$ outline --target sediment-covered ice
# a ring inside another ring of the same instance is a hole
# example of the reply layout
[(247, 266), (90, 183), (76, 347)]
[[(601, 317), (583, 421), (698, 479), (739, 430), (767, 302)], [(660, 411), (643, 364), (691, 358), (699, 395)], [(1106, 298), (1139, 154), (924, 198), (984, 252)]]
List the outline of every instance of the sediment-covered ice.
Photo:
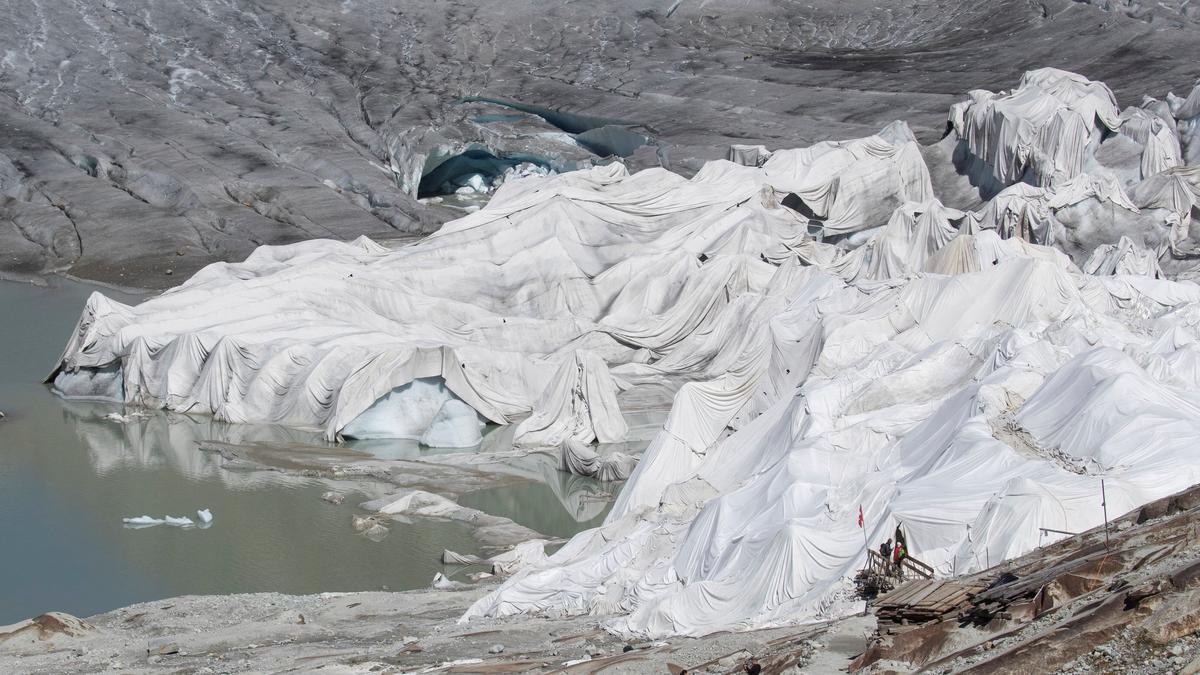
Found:
[[(902, 123), (873, 136), (798, 149), (738, 148), (688, 179), (657, 168), (630, 174), (620, 165), (506, 181), (486, 207), (407, 247), (388, 249), (365, 239), (260, 248), (243, 263), (211, 265), (172, 291), (133, 308), (92, 296), (54, 377), (103, 369), (117, 373), (125, 403), (324, 430), (327, 435), (469, 436), (463, 404), (494, 424), (517, 422), (514, 444), (550, 449), (570, 471), (599, 474), (616, 456), (586, 447), (625, 434), (621, 397), (659, 386), (674, 392), (674, 405), (601, 527), (578, 535), (550, 558), (533, 560), (463, 617), (533, 612), (617, 614), (605, 626), (629, 636), (693, 635), (816, 620), (852, 611), (847, 582), (873, 547), (902, 525), (912, 553), (944, 574), (976, 570), (1101, 522), (1100, 481), (1105, 480), (1109, 512), (1119, 513), (1200, 481), (1195, 442), (1200, 434), (1200, 289), (1193, 283), (1198, 175), (1187, 163), (1185, 104), (1150, 101), (1122, 112), (1106, 86), (1060, 70), (1031, 71), (1012, 92), (973, 92), (950, 112), (947, 142), (956, 146), (959, 176), (979, 191), (979, 208), (952, 208), (939, 201), (923, 153)], [(420, 509), (435, 515), (450, 506), (423, 496)], [(414, 497), (385, 508), (410, 509)]]

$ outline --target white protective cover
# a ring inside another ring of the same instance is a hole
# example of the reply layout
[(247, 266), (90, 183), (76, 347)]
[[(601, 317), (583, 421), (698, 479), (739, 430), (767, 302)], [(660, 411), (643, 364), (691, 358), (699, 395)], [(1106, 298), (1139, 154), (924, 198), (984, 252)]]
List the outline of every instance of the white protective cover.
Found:
[[(1108, 88), (1067, 72), (1030, 72), (1011, 96), (977, 93), (951, 117), (1007, 188), (976, 214), (948, 209), (935, 200), (919, 149), (901, 124), (868, 138), (772, 152), (761, 167), (712, 161), (690, 180), (657, 168), (630, 175), (621, 166), (507, 181), (483, 210), (452, 222), (420, 243), (391, 250), (366, 240), (262, 247), (243, 263), (211, 265), (177, 288), (133, 308), (93, 295), (54, 375), (66, 394), (121, 396), (127, 403), (324, 430), (333, 439), (379, 401), (422, 378), (445, 400), (458, 400), (501, 425), (523, 415), (518, 442), (553, 449), (566, 469), (598, 473), (604, 456), (582, 446), (622, 436), (619, 392), (664, 384), (675, 391), (674, 405), (600, 528), (581, 533), (544, 561), (536, 559), (472, 607), (463, 619), (527, 612), (614, 614), (603, 625), (619, 634), (662, 637), (813, 621), (855, 611), (848, 582), (872, 549), (903, 525), (911, 553), (944, 574), (976, 571), (1061, 537), (1040, 528), (1078, 532), (1101, 523), (1100, 480), (1105, 480), (1109, 513), (1118, 513), (1200, 482), (1200, 286), (1162, 279), (1144, 245), (1113, 235), (1082, 270), (1054, 245), (1066, 234), (1056, 213), (1089, 204), (1117, 216), (1159, 217), (1152, 227), (1187, 231), (1194, 191), (1187, 168), (1173, 167), (1126, 191), (1109, 176), (1084, 172), (1100, 127), (1121, 123)], [(1013, 184), (1028, 163), (1041, 185)]]
[[(127, 403), (186, 412), (204, 412), (232, 422), (268, 422), (323, 430), (330, 439), (347, 429), (359, 437), (418, 437), (445, 400), (459, 399), (496, 424), (533, 411), (517, 433), (520, 443), (558, 448), (565, 439), (617, 441), (626, 433), (608, 364), (644, 361), (644, 353), (667, 358), (682, 342), (712, 339), (711, 329), (733, 330), (737, 319), (777, 272), (757, 254), (773, 242), (797, 239), (803, 227), (796, 212), (777, 204), (761, 170), (715, 161), (689, 181), (660, 169), (629, 176), (620, 164), (546, 178), (512, 181), (482, 211), (452, 223), (418, 244), (390, 251), (364, 238), (348, 244), (321, 240), (259, 249), (242, 263), (210, 265), (179, 287), (131, 308), (94, 293), (53, 377), (66, 396), (120, 396)], [(646, 368), (641, 377), (659, 380), (663, 372), (700, 373), (717, 354), (685, 350), (674, 365)]]
[(893, 123), (876, 135), (847, 141), (825, 141), (803, 149), (774, 151), (761, 166), (770, 184), (777, 192), (797, 195), (820, 223), (825, 236), (843, 235), (874, 227), (886, 221), (893, 210), (905, 202), (928, 202), (934, 198), (930, 177), (917, 142), (905, 123)]
[(968, 100), (954, 105), (950, 111), (949, 123), (958, 136), (966, 141), (970, 153), (992, 168), (994, 178), (1004, 184), (1010, 184), (1022, 179), (1027, 171), (1037, 185), (1047, 186), (1079, 175), (1099, 139), (1100, 129), (1116, 130), (1120, 125), (1121, 119), (1114, 95), (1107, 86), (1076, 74), (1052, 68), (1044, 68), (1026, 73), (1015, 90), (998, 94), (983, 90), (971, 91)]

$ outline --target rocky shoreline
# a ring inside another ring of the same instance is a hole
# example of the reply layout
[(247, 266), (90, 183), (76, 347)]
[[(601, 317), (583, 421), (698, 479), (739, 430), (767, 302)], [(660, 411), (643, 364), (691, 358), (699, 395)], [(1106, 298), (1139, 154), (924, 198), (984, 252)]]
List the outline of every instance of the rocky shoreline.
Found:
[[(902, 626), (878, 622), (872, 611), (833, 622), (660, 641), (626, 640), (602, 630), (603, 617), (518, 616), (458, 623), (466, 608), (493, 588), (490, 583), (454, 590), (344, 593), (292, 596), (272, 593), (181, 597), (134, 605), (84, 619), (53, 613), (0, 629), (0, 670), (31, 673), (150, 672), (196, 673), (310, 671), (342, 673), (496, 673), (519, 672), (615, 673), (735, 673), (750, 656), (761, 660), (767, 673), (833, 672), (852, 668), (874, 673), (1113, 672), (1145, 674), (1200, 672), (1200, 626), (1196, 612), (1200, 563), (1200, 485), (1113, 519), (1106, 549), (1101, 529), (1079, 534), (960, 581), (993, 581), (992, 588), (1036, 579), (1033, 605), (1013, 605), (1008, 613), (983, 625), (957, 620)], [(1100, 546), (1100, 565), (1088, 564)]]

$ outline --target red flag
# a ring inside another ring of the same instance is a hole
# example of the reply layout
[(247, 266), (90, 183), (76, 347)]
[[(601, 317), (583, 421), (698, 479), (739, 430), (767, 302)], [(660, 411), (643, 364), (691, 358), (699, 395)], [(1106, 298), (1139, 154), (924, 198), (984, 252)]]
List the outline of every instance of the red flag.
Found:
[(862, 506), (860, 505), (858, 516), (858, 526), (863, 529), (864, 523), (864, 516)]

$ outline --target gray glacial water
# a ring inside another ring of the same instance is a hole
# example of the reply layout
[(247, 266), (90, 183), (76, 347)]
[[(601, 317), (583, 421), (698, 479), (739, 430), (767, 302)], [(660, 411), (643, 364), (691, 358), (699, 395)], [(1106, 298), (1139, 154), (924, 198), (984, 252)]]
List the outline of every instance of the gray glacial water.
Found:
[[(92, 286), (57, 281), (51, 289), (0, 281), (0, 410), (6, 413), (0, 431), (0, 626), (53, 609), (85, 616), (133, 603), (181, 595), (270, 591), (305, 593), (426, 587), (441, 568), (441, 549), (476, 553), (479, 548), (466, 525), (425, 520), (392, 523), (389, 536), (377, 543), (353, 532), (349, 523), (363, 497), (349, 493), (344, 504), (335, 507), (318, 499), (327, 487), (318, 481), (274, 472), (230, 472), (219, 467), (215, 456), (197, 450), (197, 441), (210, 439), (321, 443), (316, 436), (280, 428), (220, 424), (206, 418), (159, 414), (123, 425), (103, 418), (121, 406), (60, 401), (39, 382), (56, 359)], [(583, 500), (572, 507), (547, 484), (532, 482), (465, 496), (463, 501), (562, 537), (598, 523), (610, 504)], [(198, 508), (211, 508), (215, 521), (207, 529), (125, 528), (122, 517), (166, 514), (193, 517)], [(572, 485), (575, 494), (587, 495), (591, 488)]]

